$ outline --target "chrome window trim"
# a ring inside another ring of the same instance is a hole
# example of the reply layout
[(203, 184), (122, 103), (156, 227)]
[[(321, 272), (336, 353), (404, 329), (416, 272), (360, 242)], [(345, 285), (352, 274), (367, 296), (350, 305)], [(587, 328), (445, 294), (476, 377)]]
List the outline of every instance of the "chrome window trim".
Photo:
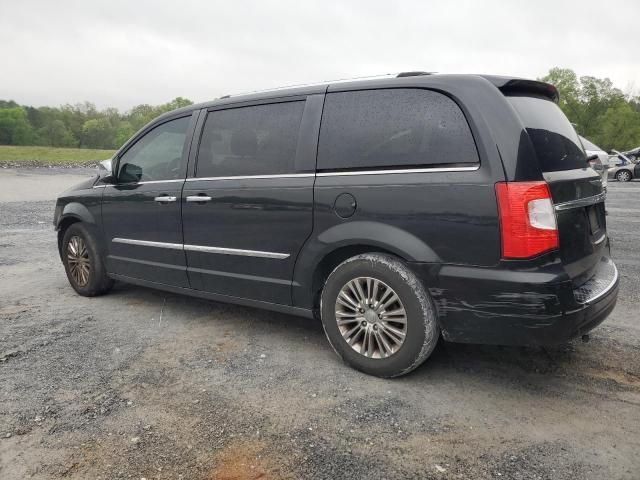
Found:
[(447, 172), (476, 171), (481, 167), (478, 163), (473, 165), (461, 167), (444, 167), (401, 169), (362, 170), (346, 171), (333, 171), (314, 173), (284, 174), (262, 175), (236, 176), (204, 177), (191, 177), (186, 179), (187, 182), (217, 180), (230, 180), (284, 178), (305, 178), (317, 176), (319, 177), (338, 176), (370, 175), (391, 174), (431, 173)]
[(321, 172), (316, 175), (320, 177), (341, 176), (377, 175), (388, 174), (401, 174), (424, 173), (456, 172), (467, 171), (477, 171), (480, 167), (479, 163), (471, 166), (457, 167), (439, 167), (427, 168), (399, 169), (362, 170), (346, 171), (341, 171)]
[(118, 243), (141, 246), (147, 246), (161, 248), (210, 253), (256, 257), (261, 258), (284, 259), (289, 258), (290, 254), (284, 253), (261, 251), (237, 249), (220, 247), (213, 247), (197, 245), (181, 244), (122, 238), (112, 238), (112, 243)]
[(606, 192), (603, 192), (596, 195), (560, 203), (555, 205), (555, 211), (562, 211), (570, 209), (588, 206), (605, 201), (606, 197)]
[[(133, 183), (134, 184), (147, 184), (166, 183), (170, 183), (183, 182), (186, 180), (184, 178), (180, 179), (162, 180), (144, 181)], [(124, 185), (128, 185), (126, 184), (121, 184)]]
[(220, 180), (235, 180), (254, 179), (287, 178), (307, 178), (316, 176), (314, 173), (300, 173), (298, 174), (284, 174), (262, 175), (236, 176), (205, 177), (191, 177), (186, 179), (187, 182), (201, 181)]
[(127, 183), (109, 184), (93, 186), (93, 188), (100, 188), (120, 186), (132, 186), (146, 184), (158, 184), (169, 183), (184, 182), (186, 179), (173, 179), (169, 180), (159, 180), (151, 181), (131, 182)]

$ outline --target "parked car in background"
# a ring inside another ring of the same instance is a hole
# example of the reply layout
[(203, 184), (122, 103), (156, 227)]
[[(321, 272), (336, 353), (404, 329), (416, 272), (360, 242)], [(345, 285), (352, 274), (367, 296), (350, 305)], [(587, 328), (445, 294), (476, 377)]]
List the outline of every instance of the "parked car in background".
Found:
[(637, 162), (640, 161), (640, 147), (638, 147), (631, 150), (624, 152), (622, 152), (625, 156), (632, 160)]
[(611, 155), (609, 160), (610, 166), (608, 173), (608, 178), (614, 178), (621, 182), (628, 182), (635, 178), (640, 178), (640, 164), (637, 160), (633, 160), (624, 154), (616, 150), (612, 150), (615, 155)]
[(607, 185), (609, 162), (609, 154), (585, 138), (579, 135), (580, 140), (585, 150), (589, 164), (601, 176), (603, 183), (603, 187), (606, 191)]

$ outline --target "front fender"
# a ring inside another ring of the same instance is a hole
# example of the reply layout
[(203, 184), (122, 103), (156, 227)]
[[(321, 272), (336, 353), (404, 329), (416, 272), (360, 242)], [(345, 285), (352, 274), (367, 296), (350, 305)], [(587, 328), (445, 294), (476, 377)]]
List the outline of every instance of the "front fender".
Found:
[(313, 276), (318, 266), (328, 255), (337, 250), (346, 247), (368, 247), (372, 250), (388, 251), (407, 261), (429, 263), (436, 263), (441, 261), (437, 254), (424, 241), (412, 234), (395, 226), (371, 221), (353, 221), (332, 226), (319, 234), (312, 236), (302, 248), (296, 261), (293, 278), (293, 297), (295, 305), (307, 307), (311, 306), (313, 302)]
[(73, 218), (89, 224), (96, 225), (96, 220), (87, 207), (80, 203), (76, 202), (70, 202), (63, 206), (59, 215), (57, 215), (54, 223), (57, 231), (66, 219)]

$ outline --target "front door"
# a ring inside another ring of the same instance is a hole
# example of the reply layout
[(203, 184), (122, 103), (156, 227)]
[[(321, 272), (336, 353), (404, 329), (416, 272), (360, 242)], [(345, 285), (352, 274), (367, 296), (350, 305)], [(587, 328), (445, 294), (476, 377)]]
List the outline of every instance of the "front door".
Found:
[(312, 115), (304, 98), (283, 100), (275, 103), (220, 109), (208, 112), (199, 146), (195, 175), (186, 181), (183, 193), (183, 216), (184, 246), (192, 288), (219, 294), (290, 305), (292, 271), (298, 253), (312, 229), (313, 192), (316, 137), (310, 134), (308, 142), (300, 137), (301, 130), (305, 130), (303, 118)]
[(103, 225), (108, 254), (106, 260), (107, 270), (111, 273), (173, 286), (188, 287), (185, 257), (182, 245), (181, 204), (180, 200), (186, 171), (188, 137), (187, 132), (192, 119), (191, 115), (167, 121), (147, 131), (119, 157), (116, 184), (106, 186), (103, 196), (102, 209)]

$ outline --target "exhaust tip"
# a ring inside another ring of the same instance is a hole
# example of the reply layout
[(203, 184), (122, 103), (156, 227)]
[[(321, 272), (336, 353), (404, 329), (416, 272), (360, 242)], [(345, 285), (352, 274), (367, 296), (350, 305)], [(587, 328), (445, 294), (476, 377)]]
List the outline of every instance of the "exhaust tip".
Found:
[(581, 338), (583, 343), (585, 343), (589, 342), (590, 338), (591, 337), (587, 334), (583, 334)]

